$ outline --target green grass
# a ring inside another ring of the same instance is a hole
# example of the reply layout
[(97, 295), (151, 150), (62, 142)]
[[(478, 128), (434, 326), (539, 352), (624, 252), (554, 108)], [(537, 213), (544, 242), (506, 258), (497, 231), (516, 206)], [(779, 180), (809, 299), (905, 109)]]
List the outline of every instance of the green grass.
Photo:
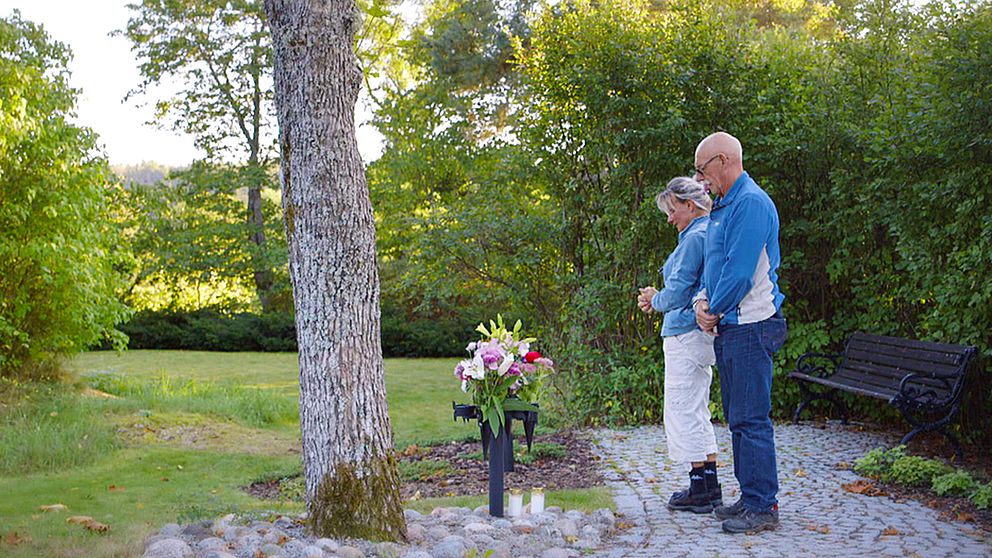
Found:
[[(279, 501), (258, 501), (238, 488), (260, 478), (281, 478), (301, 470), (299, 451), (297, 359), (295, 354), (215, 353), (171, 351), (136, 351), (118, 355), (109, 351), (84, 354), (70, 364), (89, 391), (86, 395), (70, 387), (0, 383), (0, 534), (0, 556), (15, 558), (91, 556), (95, 558), (140, 555), (142, 539), (166, 523), (216, 517), (228, 512), (301, 511), (302, 482), (289, 487)], [(456, 359), (386, 360), (386, 385), (396, 447), (478, 438), (477, 424), (452, 421), (451, 401), (467, 402), (451, 372)], [(613, 505), (605, 489), (549, 493), (549, 504), (589, 510)], [(480, 505), (486, 497), (447, 498), (416, 501), (409, 505), (428, 511), (435, 506)], [(100, 536), (65, 522), (67, 515), (86, 515), (110, 526), (110, 531)], [(440, 474), (443, 464), (404, 472), (407, 478)], [(39, 506), (61, 503), (69, 507), (66, 513), (41, 513)], [(3, 541), (13, 533), (30, 539), (15, 545)]]
[[(86, 353), (73, 361), (72, 368), (80, 374), (97, 382), (113, 381), (95, 378), (122, 376), (129, 382), (161, 383), (164, 375), (174, 387), (192, 380), (198, 385), (235, 386), (249, 390), (255, 388), (274, 397), (284, 397), (295, 405), (299, 394), (296, 353), (220, 353), (185, 351), (130, 351), (121, 355), (108, 351)], [(386, 359), (385, 366), (388, 402), (396, 447), (403, 448), (414, 443), (424, 445), (469, 436), (478, 431), (473, 423), (453, 422), (450, 402), (470, 402), (451, 373), (458, 359)], [(192, 410), (180, 398), (173, 410)]]
[[(567, 509), (575, 509), (590, 512), (602, 508), (609, 508), (615, 511), (615, 504), (607, 487), (595, 487), (587, 489), (576, 489), (546, 492), (546, 506), (557, 506)], [(414, 509), (422, 513), (428, 513), (436, 507), (466, 507), (474, 509), (479, 506), (488, 504), (488, 495), (482, 494), (475, 496), (460, 496), (440, 498), (427, 498), (405, 503), (405, 508)], [(525, 492), (524, 505), (528, 504), (530, 499), (529, 493)], [(506, 497), (503, 505), (508, 505)]]

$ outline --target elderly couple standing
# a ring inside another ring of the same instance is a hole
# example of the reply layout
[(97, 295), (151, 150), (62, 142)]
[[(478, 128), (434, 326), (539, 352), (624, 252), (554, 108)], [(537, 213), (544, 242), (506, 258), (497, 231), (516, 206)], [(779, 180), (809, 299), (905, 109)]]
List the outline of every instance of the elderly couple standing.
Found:
[[(695, 177), (674, 178), (655, 200), (679, 232), (678, 244), (662, 268), (664, 286), (660, 291), (652, 287), (641, 288), (637, 303), (644, 312), (664, 312), (662, 332), (665, 363), (664, 423), (670, 459), (690, 465), (690, 487), (672, 495), (668, 508), (703, 513), (714, 512), (727, 533), (750, 533), (778, 527), (777, 474), (773, 427), (769, 415), (771, 408), (772, 356), (784, 343), (787, 325), (780, 312), (784, 297), (779, 290), (776, 277), (780, 261), (778, 213), (773, 201), (743, 169), (741, 142), (727, 133), (715, 133), (702, 140), (695, 152)], [(719, 369), (723, 409), (732, 435), (734, 474), (742, 488), (739, 501), (723, 506), (721, 487), (717, 479), (716, 444), (708, 403), (714, 361)], [(706, 190), (717, 194), (712, 201)]]

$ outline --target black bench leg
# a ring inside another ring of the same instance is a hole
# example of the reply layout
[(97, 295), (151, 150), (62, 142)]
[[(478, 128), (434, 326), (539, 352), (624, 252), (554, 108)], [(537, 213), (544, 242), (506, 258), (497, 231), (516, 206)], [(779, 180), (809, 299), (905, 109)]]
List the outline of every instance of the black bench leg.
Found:
[(796, 408), (793, 414), (793, 424), (798, 424), (801, 414), (814, 400), (826, 400), (831, 402), (840, 414), (842, 424), (848, 424), (847, 415), (848, 417), (848, 409), (842, 400), (837, 398), (835, 392), (819, 393), (814, 393), (800, 383), (800, 387), (805, 398)]
[(935, 429), (932, 425), (927, 424), (918, 426), (905, 435), (900, 442), (901, 445), (906, 445), (920, 433), (932, 430), (936, 430), (946, 438), (955, 450), (956, 459), (960, 462), (963, 458), (963, 452), (959, 441), (955, 435), (942, 426)]

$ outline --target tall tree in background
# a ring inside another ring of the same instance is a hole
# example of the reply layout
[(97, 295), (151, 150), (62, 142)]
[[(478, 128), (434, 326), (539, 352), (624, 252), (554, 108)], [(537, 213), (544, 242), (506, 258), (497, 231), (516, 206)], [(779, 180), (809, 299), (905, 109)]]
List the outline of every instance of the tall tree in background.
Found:
[(127, 308), (118, 301), (118, 290), (123, 287), (117, 233), (110, 218), (113, 179), (105, 159), (97, 153), (95, 134), (73, 124), (77, 91), (68, 85), (70, 51), (62, 44), (51, 40), (40, 27), (22, 20), (16, 10), (9, 18), (0, 18), (0, 232), (0, 377), (44, 375), (52, 358), (80, 351), (108, 336), (119, 346), (125, 338), (112, 327), (127, 317)]
[(354, 50), (354, 38), (361, 16), (353, 0), (313, 1), (265, 0), (274, 43), (276, 104), (280, 131), (282, 196), (289, 249), (290, 274), (293, 285), (299, 348), (300, 384), (300, 415), (308, 511), (311, 528), (321, 536), (358, 536), (374, 539), (402, 539), (406, 533), (399, 496), (399, 478), (392, 450), (392, 434), (386, 399), (380, 334), (379, 281), (375, 255), (375, 228), (367, 184), (355, 134), (354, 109), (362, 79)]
[(269, 310), (274, 281), (272, 267), (266, 257), (266, 235), (261, 192), (267, 181), (266, 168), (274, 159), (273, 115), (271, 83), (272, 49), (261, 3), (253, 0), (145, 0), (127, 6), (135, 13), (121, 34), (128, 38), (138, 59), (143, 82), (129, 94), (154, 94), (157, 86), (171, 87), (174, 79), (180, 88), (173, 97), (155, 102), (157, 116), (163, 125), (192, 135), (197, 146), (205, 151), (209, 160), (232, 160), (247, 166), (239, 175), (247, 189), (247, 220), (250, 225), (250, 239), (254, 246), (252, 275), (263, 310)]

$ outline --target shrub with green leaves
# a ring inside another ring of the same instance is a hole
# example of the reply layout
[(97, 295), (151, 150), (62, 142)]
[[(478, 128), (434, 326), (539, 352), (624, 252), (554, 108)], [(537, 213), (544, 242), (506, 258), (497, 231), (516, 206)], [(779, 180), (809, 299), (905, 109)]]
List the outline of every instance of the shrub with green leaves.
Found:
[(949, 467), (938, 461), (917, 456), (905, 456), (897, 459), (893, 462), (888, 475), (883, 475), (882, 480), (889, 482), (896, 482), (911, 486), (918, 486), (929, 485), (934, 477), (948, 472)]
[(112, 217), (112, 203), (117, 191), (106, 161), (100, 154), (93, 131), (73, 125), (77, 91), (70, 86), (68, 64), (72, 54), (64, 44), (52, 40), (39, 25), (25, 22), (16, 9), (10, 17), (0, 18), (0, 221), (0, 351), (0, 377), (43, 377), (55, 369), (44, 365), (106, 338), (121, 346), (125, 338), (112, 327), (126, 317), (128, 311), (116, 295), (125, 288), (123, 272), (128, 266)]
[(854, 471), (869, 478), (884, 479), (889, 476), (893, 463), (897, 460), (906, 456), (905, 450), (905, 446), (902, 445), (887, 449), (881, 446), (871, 450), (862, 457), (856, 460), (854, 466)]
[(932, 488), (934, 492), (941, 496), (949, 495), (964, 496), (974, 492), (978, 484), (967, 471), (959, 470), (958, 470), (934, 476), (932, 480)]
[(983, 485), (969, 497), (976, 507), (984, 510), (992, 508), (992, 482)]

